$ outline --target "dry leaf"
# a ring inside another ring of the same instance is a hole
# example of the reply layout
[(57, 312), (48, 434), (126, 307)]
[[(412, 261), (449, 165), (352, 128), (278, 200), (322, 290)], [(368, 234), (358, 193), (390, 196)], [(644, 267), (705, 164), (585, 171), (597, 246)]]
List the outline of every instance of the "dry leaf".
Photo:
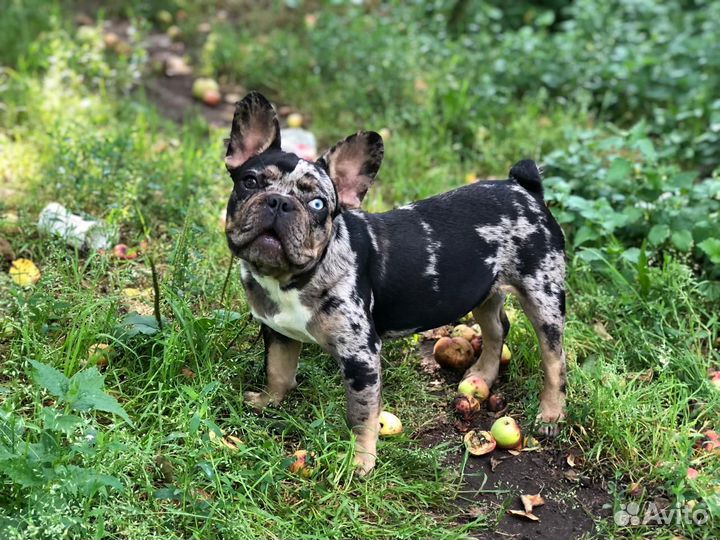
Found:
[(579, 482), (580, 479), (578, 473), (574, 470), (563, 471), (563, 475), (568, 481), (575, 482)]
[(467, 512), (470, 517), (474, 519), (479, 517), (487, 515), (487, 511), (483, 508), (476, 506), (471, 506), (467, 508)]
[(491, 456), (490, 460), (490, 464), (491, 472), (494, 472), (495, 468), (500, 464), (501, 464), (504, 459), (505, 458), (497, 458), (493, 456)]
[(575, 467), (575, 456), (572, 454), (568, 454), (566, 458), (566, 460), (567, 464), (571, 467)]
[(181, 371), (182, 373), (185, 377), (190, 379), (194, 379), (196, 376), (195, 372), (190, 369), (186, 367), (183, 367)]
[(529, 451), (536, 451), (541, 450), (541, 445), (539, 441), (535, 437), (531, 436), (527, 436), (524, 438), (522, 451), (526, 452)]
[(540, 521), (540, 518), (530, 512), (526, 512), (521, 510), (508, 510), (509, 513), (518, 516), (520, 516), (524, 517), (533, 521)]
[(244, 444), (244, 443), (241, 439), (237, 437), (232, 435), (229, 435), (225, 438), (227, 439), (233, 443), (238, 446)]
[(33, 285), (38, 282), (41, 276), (40, 270), (37, 267), (31, 260), (21, 258), (14, 261), (13, 260), (9, 273), (13, 281), (18, 285), (22, 287), (27, 287)]
[(534, 495), (521, 495), (520, 498), (526, 512), (532, 513), (533, 507), (540, 506), (545, 504), (545, 499), (539, 494)]
[(233, 450), (237, 450), (238, 449), (236, 445), (232, 442), (227, 439), (229, 438), (221, 438), (219, 442), (229, 449)]
[(602, 322), (599, 321), (594, 323), (593, 328), (597, 335), (606, 341), (611, 341), (614, 339), (608, 332), (605, 326)]
[(510, 449), (508, 449), (507, 452), (514, 456), (517, 456), (521, 454), (521, 451)]

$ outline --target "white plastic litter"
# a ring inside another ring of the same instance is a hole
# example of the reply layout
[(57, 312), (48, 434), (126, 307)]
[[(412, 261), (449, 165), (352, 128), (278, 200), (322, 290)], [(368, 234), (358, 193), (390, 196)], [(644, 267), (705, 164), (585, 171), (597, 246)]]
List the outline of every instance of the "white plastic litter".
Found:
[(56, 202), (51, 202), (40, 213), (38, 221), (39, 232), (57, 235), (65, 239), (68, 245), (78, 248), (86, 247), (92, 249), (109, 249), (113, 242), (113, 235), (107, 225), (100, 221), (86, 219), (70, 212), (67, 208)]
[(307, 160), (315, 160), (317, 157), (317, 142), (313, 133), (309, 131), (299, 128), (286, 128), (281, 130), (281, 146), (283, 151), (295, 153), (300, 157)]

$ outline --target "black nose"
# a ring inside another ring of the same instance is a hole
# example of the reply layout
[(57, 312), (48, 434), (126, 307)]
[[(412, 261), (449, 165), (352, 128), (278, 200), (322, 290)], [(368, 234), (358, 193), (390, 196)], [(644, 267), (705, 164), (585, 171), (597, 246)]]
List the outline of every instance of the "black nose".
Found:
[(289, 213), (294, 211), (297, 209), (294, 201), (292, 198), (277, 194), (269, 195), (266, 201), (267, 206), (276, 212), (280, 211), (284, 213)]

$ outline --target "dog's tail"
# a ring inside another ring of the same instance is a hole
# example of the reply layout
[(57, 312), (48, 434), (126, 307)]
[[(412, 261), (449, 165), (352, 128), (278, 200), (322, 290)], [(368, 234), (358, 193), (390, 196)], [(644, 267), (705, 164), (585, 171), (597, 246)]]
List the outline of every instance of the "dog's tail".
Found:
[(514, 180), (523, 187), (530, 192), (538, 194), (542, 196), (543, 192), (542, 181), (542, 171), (532, 159), (525, 159), (516, 163), (510, 170), (509, 177)]

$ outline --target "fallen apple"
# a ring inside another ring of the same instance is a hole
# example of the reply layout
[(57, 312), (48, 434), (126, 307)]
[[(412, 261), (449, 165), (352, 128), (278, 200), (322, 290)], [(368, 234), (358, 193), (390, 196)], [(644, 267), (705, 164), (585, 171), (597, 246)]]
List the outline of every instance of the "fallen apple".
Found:
[(468, 396), (472, 396), (482, 403), (487, 399), (490, 394), (490, 390), (486, 382), (479, 376), (475, 375), (467, 378), (460, 382), (458, 389), (458, 393)]
[(720, 453), (720, 437), (716, 431), (712, 430), (708, 430), (703, 433), (705, 440), (701, 443), (701, 447), (704, 451)]
[(503, 344), (500, 362), (501, 367), (502, 366), (507, 366), (512, 358), (512, 354), (507, 344)]
[(447, 337), (443, 337), (438, 340), (433, 349), (433, 354), (435, 359), (440, 366), (444, 368), (459, 371), (464, 371), (470, 367), (475, 361), (474, 351), (470, 343), (466, 339), (458, 337), (451, 338)]
[(14, 283), (22, 287), (28, 287), (37, 283), (41, 276), (41, 272), (33, 262), (28, 259), (20, 258), (13, 261), (9, 270), (10, 276)]
[(691, 467), (687, 469), (686, 475), (689, 480), (695, 480), (697, 479), (699, 475), (699, 471), (696, 469)]
[(221, 103), (222, 97), (219, 91), (211, 89), (207, 89), (201, 98), (204, 104), (211, 107), (215, 107)]
[(456, 397), (453, 401), (453, 406), (458, 414), (463, 420), (468, 421), (480, 407), (480, 402), (472, 396), (461, 395)]
[(403, 430), (402, 424), (399, 418), (393, 414), (386, 411), (382, 411), (379, 416), (379, 436), (391, 436), (400, 434)]
[(485, 455), (493, 451), (496, 447), (496, 441), (491, 433), (486, 431), (478, 431), (472, 430), (464, 435), (464, 443), (467, 450), (471, 455), (478, 456)]
[(711, 383), (716, 389), (720, 390), (720, 371), (716, 370), (712, 370), (710, 376)]
[(290, 464), (288, 468), (291, 473), (307, 478), (311, 476), (313, 472), (313, 468), (311, 467), (309, 462), (313, 455), (308, 453), (307, 450), (298, 450), (291, 456), (296, 459)]
[(205, 78), (201, 77), (196, 79), (193, 83), (192, 89), (192, 93), (193, 97), (201, 101), (206, 92), (213, 90), (219, 93), (219, 87), (218, 83), (214, 80), (210, 78)]
[(473, 349), (474, 354), (476, 358), (481, 354), (482, 348), (482, 337), (480, 336), (475, 336), (470, 342), (471, 345)]
[(287, 118), (287, 123), (288, 127), (295, 128), (300, 128), (303, 124), (303, 116), (299, 113), (291, 113)]
[(451, 337), (461, 337), (465, 339), (469, 342), (478, 335), (473, 328), (467, 325), (463, 324), (459, 324), (453, 328), (451, 333)]
[(506, 403), (504, 397), (500, 394), (495, 393), (490, 395), (487, 401), (487, 407), (489, 411), (494, 412), (498, 412), (502, 410), (506, 407)]
[(522, 446), (522, 433), (520, 428), (512, 417), (506, 416), (495, 421), (491, 428), (491, 432), (500, 448), (507, 449), (517, 449)]

